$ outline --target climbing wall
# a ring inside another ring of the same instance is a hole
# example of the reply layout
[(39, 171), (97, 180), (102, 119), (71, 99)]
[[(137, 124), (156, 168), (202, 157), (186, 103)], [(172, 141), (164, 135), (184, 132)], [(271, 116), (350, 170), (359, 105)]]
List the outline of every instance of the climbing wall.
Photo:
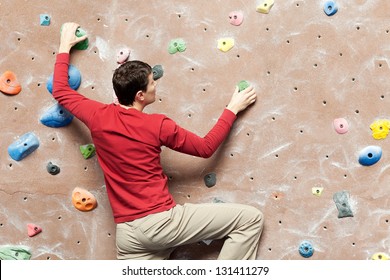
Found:
[[(89, 36), (87, 48), (73, 51), (71, 62), (81, 74), (80, 93), (90, 98), (107, 103), (113, 102), (112, 75), (118, 64), (117, 58), (130, 50), (129, 59), (138, 59), (163, 68), (163, 77), (158, 80), (157, 100), (146, 111), (166, 114), (184, 127), (200, 135), (205, 135), (220, 115), (239, 81), (247, 81), (255, 86), (258, 96), (257, 102), (239, 116), (228, 138), (211, 159), (201, 159), (164, 149), (162, 164), (169, 177), (170, 189), (178, 203), (240, 203), (252, 205), (262, 210), (265, 216), (265, 224), (257, 259), (371, 259), (378, 252), (381, 259), (390, 253), (389, 147), (390, 83), (390, 2), (382, 0), (343, 0), (333, 1), (291, 0), (259, 1), (139, 1), (58, 1), (0, 0), (0, 72), (1, 77), (0, 114), (2, 119), (0, 133), (0, 249), (23, 248), (18, 257), (31, 255), (31, 259), (116, 259), (115, 226), (106, 194), (102, 172), (94, 155), (85, 156), (81, 148), (92, 143), (89, 132), (81, 122), (75, 118), (65, 125), (49, 126), (41, 121), (56, 104), (48, 89), (59, 44), (60, 27), (64, 22), (76, 21)], [(171, 259), (215, 259), (223, 243), (219, 240), (180, 247), (173, 254)], [(97, 207), (89, 211), (81, 211), (74, 206), (72, 196), (75, 187), (87, 190), (97, 199)], [(18, 82), (22, 88), (18, 94), (11, 94), (3, 91), (14, 91)], [(30, 152), (24, 158), (17, 158), (23, 154), (17, 148)]]

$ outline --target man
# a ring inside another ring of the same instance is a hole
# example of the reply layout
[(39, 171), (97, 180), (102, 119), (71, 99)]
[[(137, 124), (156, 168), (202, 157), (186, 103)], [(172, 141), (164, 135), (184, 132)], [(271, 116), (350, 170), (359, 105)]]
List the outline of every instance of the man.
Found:
[(251, 87), (239, 92), (237, 86), (229, 103), (216, 123), (204, 138), (200, 137), (180, 127), (172, 120), (161, 114), (147, 114), (143, 112), (144, 108), (155, 101), (157, 82), (153, 80), (152, 69), (148, 64), (140, 61), (128, 61), (115, 70), (112, 80), (115, 93), (119, 104), (104, 104), (85, 97), (70, 88), (68, 82), (68, 71), (71, 48), (77, 43), (84, 40), (86, 36), (78, 38), (75, 33), (79, 25), (75, 23), (65, 23), (62, 28), (59, 52), (56, 58), (53, 85), (53, 96), (56, 100), (89, 128), (95, 146), (98, 159), (104, 175), (107, 192), (116, 225), (117, 259), (168, 259), (171, 253), (177, 246), (212, 239), (225, 239), (218, 259), (256, 259), (259, 239), (263, 228), (263, 214), (252, 206), (228, 203), (192, 204), (177, 205), (168, 190), (167, 177), (164, 173), (160, 161), (161, 146), (165, 146), (176, 151), (205, 158), (210, 157), (217, 149), (227, 136), (238, 113), (256, 101), (256, 91)]

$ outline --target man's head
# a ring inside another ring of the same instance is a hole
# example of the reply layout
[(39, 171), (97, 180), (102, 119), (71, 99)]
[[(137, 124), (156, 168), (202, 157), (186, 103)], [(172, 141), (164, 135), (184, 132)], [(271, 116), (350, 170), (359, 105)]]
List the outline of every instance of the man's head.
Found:
[[(136, 60), (132, 60), (127, 62), (123, 64), (115, 70), (112, 80), (114, 90), (120, 104), (127, 106), (132, 106), (137, 97), (146, 97), (148, 101), (146, 105), (153, 102), (155, 97), (155, 82), (153, 79), (152, 70), (151, 66), (144, 62)], [(144, 96), (149, 93), (154, 96)]]

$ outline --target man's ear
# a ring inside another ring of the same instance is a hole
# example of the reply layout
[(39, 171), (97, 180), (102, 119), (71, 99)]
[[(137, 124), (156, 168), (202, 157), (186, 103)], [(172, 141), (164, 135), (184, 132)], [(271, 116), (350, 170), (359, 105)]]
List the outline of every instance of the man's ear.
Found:
[(135, 99), (138, 101), (142, 101), (140, 102), (144, 101), (144, 92), (140, 90), (140, 91), (137, 92), (135, 96)]

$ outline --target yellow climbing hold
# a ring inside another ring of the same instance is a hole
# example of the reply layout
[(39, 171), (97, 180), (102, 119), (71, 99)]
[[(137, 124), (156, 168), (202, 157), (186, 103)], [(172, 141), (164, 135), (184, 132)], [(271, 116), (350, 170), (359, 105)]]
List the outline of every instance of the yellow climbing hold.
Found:
[(377, 120), (370, 125), (370, 129), (372, 130), (372, 136), (376, 139), (382, 139), (386, 138), (389, 133), (390, 127), (390, 121), (386, 119), (380, 119), (378, 120)]
[(313, 187), (312, 190), (312, 194), (317, 196), (321, 196), (322, 193), (324, 188), (322, 187), (321, 187), (315, 186), (317, 187)]
[(222, 38), (218, 40), (218, 46), (217, 44), (218, 49), (224, 52), (226, 52), (230, 50), (234, 45), (234, 39), (232, 38)]
[(390, 260), (390, 256), (385, 253), (381, 252), (380, 252), (373, 254), (371, 258), (371, 260)]
[(262, 1), (260, 5), (257, 6), (256, 11), (261, 13), (268, 14), (270, 10), (274, 4), (274, 0), (266, 0)]

